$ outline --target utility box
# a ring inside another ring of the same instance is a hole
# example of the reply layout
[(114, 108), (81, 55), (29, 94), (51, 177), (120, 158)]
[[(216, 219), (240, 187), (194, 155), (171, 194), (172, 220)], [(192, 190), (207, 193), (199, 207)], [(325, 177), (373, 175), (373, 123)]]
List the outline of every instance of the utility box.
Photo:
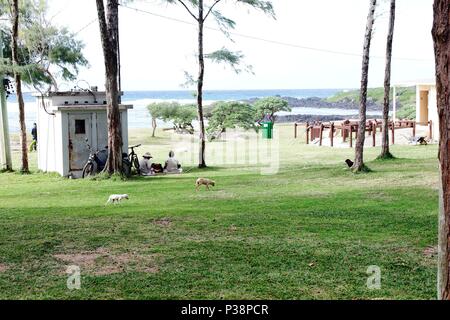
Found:
[[(36, 94), (38, 108), (37, 113), (37, 123), (38, 141), (37, 145), (38, 159), (38, 168), (45, 172), (56, 172), (63, 176), (76, 178), (81, 177), (83, 168), (89, 157), (88, 142), (93, 151), (104, 150), (108, 142), (106, 92), (86, 91), (50, 92), (44, 95)], [(132, 105), (120, 105), (121, 130), (123, 145), (122, 149), (125, 154), (128, 149), (128, 110), (132, 109)]]
[(272, 139), (273, 137), (273, 122), (262, 122), (262, 137), (265, 139)]

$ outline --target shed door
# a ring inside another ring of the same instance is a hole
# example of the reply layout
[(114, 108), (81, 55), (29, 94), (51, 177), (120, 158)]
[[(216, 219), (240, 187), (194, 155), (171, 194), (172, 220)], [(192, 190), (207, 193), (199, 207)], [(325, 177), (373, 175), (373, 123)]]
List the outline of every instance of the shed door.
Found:
[(68, 118), (69, 120), (69, 155), (70, 171), (82, 170), (89, 157), (90, 152), (88, 148), (86, 143), (86, 139), (88, 139), (90, 145), (92, 145), (91, 122), (91, 114), (69, 114)]
[(424, 122), (424, 123), (429, 121), (429, 114), (428, 110), (429, 104), (429, 91), (420, 91), (420, 117), (419, 122)]

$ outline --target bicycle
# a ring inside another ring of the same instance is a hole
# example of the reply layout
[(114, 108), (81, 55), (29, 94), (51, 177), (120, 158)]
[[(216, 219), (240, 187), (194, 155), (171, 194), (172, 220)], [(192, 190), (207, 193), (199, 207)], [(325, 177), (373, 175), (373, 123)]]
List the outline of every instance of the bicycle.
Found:
[(142, 144), (137, 144), (139, 145), (135, 145), (128, 148), (132, 150), (131, 151), (128, 156), (129, 161), (131, 165), (131, 167), (134, 167), (137, 174), (139, 175), (140, 173), (140, 169), (139, 160), (137, 155), (134, 151), (134, 149), (140, 147), (141, 145)]
[[(89, 152), (89, 157), (86, 163), (83, 168), (82, 174), (82, 178), (86, 178), (94, 175), (103, 170), (106, 164), (107, 159), (108, 155), (106, 149), (99, 151), (93, 151), (87, 139), (86, 140), (86, 145)], [(132, 166), (130, 162), (126, 153), (122, 153), (122, 174), (128, 178), (131, 176), (131, 168)]]

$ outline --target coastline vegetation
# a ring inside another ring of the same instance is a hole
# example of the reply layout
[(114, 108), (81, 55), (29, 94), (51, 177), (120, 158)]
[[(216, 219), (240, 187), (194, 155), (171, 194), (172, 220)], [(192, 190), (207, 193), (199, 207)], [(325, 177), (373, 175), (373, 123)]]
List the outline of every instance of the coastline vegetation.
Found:
[[(414, 120), (416, 115), (416, 91), (415, 87), (400, 87), (396, 89), (397, 93), (397, 104), (398, 108), (397, 113), (397, 117), (403, 119), (409, 119)], [(346, 101), (359, 103), (359, 90), (351, 90), (349, 91), (343, 91), (336, 94), (326, 99), (327, 102), (339, 102)], [(383, 104), (384, 94), (384, 89), (380, 87), (381, 88), (372, 88), (368, 89), (368, 101), (375, 103), (380, 106), (380, 111)], [(391, 88), (391, 107), (392, 109), (393, 91)]]

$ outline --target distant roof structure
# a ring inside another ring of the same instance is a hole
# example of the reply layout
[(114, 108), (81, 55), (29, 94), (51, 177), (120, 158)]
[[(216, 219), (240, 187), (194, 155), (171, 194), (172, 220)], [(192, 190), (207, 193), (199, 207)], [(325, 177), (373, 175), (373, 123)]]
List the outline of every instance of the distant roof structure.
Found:
[[(39, 93), (34, 93), (31, 95), (40, 97), (41, 96), (47, 97), (62, 96), (81, 96), (94, 93), (95, 94), (106, 95), (106, 91), (101, 91), (81, 90), (76, 90), (71, 91), (53, 91), (47, 92), (43, 94)], [(120, 92), (119, 95), (122, 96), (124, 92)]]
[(393, 86), (398, 87), (408, 87), (420, 85), (427, 85), (434, 86), (436, 83), (435, 79), (419, 79), (415, 80), (411, 80), (400, 82), (393, 83)]

